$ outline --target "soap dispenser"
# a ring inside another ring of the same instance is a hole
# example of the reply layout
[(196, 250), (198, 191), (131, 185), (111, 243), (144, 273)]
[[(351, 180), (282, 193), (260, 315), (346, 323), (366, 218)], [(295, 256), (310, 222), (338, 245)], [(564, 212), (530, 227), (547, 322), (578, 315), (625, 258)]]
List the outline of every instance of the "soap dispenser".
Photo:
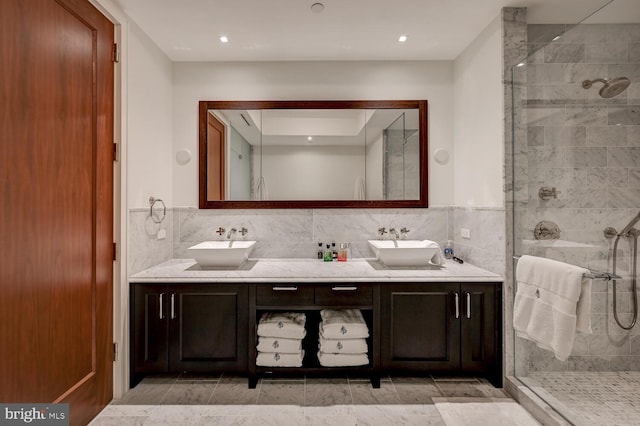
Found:
[(322, 259), (326, 262), (330, 262), (333, 261), (333, 253), (331, 249), (331, 245), (329, 244), (326, 245), (326, 249), (324, 252), (324, 259)]

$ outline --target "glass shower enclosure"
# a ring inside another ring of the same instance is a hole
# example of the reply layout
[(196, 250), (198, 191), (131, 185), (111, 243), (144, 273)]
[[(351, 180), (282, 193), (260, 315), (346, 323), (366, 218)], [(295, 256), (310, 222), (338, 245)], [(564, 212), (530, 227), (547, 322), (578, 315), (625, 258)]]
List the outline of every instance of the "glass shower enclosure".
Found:
[(635, 0), (613, 0), (579, 24), (527, 25), (528, 58), (512, 69), (513, 113), (513, 250), (515, 271), (518, 256), (531, 255), (557, 260), (590, 269), (596, 275), (603, 273), (605, 279), (594, 279), (591, 284), (591, 334), (576, 334), (569, 359), (561, 362), (550, 352), (523, 338), (514, 337), (515, 376), (573, 425), (640, 424), (640, 325), (634, 323), (638, 297), (635, 287), (637, 238), (640, 223), (633, 223), (640, 211), (640, 4)]

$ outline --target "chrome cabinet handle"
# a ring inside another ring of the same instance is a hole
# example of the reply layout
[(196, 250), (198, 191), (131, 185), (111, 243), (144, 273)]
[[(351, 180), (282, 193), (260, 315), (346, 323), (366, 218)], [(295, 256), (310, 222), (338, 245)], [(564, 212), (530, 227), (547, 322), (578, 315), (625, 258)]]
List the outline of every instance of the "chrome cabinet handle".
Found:
[(342, 286), (335, 286), (330, 289), (333, 291), (357, 291), (358, 288), (355, 286), (346, 287)]
[(164, 319), (163, 304), (164, 293), (161, 293), (159, 296), (159, 319)]
[(170, 315), (171, 319), (175, 319), (176, 318), (175, 313), (175, 293), (173, 293), (171, 294), (170, 305), (171, 305), (170, 310), (171, 308)]
[(295, 286), (275, 286), (271, 288), (274, 291), (297, 291), (299, 287)]
[(457, 320), (460, 316), (459, 296), (459, 295), (456, 291), (454, 294), (455, 300), (455, 317)]
[(466, 292), (466, 316), (468, 319), (471, 318), (471, 305), (470, 307), (471, 301), (471, 296), (469, 292)]

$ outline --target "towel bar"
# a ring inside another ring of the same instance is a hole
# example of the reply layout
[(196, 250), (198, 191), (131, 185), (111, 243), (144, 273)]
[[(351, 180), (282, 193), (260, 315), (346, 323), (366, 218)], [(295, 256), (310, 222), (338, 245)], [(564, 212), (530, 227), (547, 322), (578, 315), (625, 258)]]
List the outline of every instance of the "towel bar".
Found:
[[(621, 280), (622, 278), (621, 276), (607, 272), (601, 272), (590, 270), (589, 271), (591, 272), (584, 274), (585, 277), (593, 279), (602, 279), (606, 281), (617, 280)], [(515, 255), (514, 254), (513, 259), (517, 260), (522, 256), (518, 255)]]

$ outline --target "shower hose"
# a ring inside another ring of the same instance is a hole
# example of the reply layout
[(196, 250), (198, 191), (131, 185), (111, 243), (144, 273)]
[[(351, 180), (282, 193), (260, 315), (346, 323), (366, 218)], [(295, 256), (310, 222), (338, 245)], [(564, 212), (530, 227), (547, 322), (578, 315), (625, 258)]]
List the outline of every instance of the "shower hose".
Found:
[[(633, 328), (636, 323), (638, 315), (637, 285), (636, 280), (637, 250), (638, 232), (634, 230), (627, 234), (633, 237), (633, 254), (632, 277), (632, 291), (633, 317), (631, 323), (627, 326), (623, 325), (618, 318), (617, 303), (617, 280), (613, 278), (613, 314), (616, 322), (623, 330), (629, 330)], [(617, 235), (614, 243), (613, 252), (613, 275), (616, 275), (617, 257), (617, 247), (621, 235)]]

